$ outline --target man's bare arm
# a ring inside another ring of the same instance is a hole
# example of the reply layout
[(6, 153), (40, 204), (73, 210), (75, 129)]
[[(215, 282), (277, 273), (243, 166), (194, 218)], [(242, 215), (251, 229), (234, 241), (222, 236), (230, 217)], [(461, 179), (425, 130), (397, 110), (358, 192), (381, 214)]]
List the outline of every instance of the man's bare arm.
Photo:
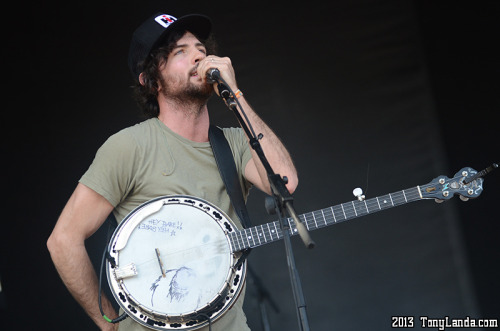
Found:
[[(58, 272), (64, 283), (73, 296), (98, 326), (103, 330), (115, 330), (117, 326), (109, 323), (102, 318), (98, 305), (98, 283), (97, 278), (84, 244), (85, 240), (93, 234), (104, 222), (114, 207), (103, 197), (84, 185), (79, 184), (65, 206), (47, 243), (50, 254)], [(117, 315), (108, 299), (102, 294), (102, 304), (104, 312), (109, 318), (115, 318)]]
[[(286, 185), (291, 194), (294, 192), (298, 184), (298, 177), (296, 169), (289, 153), (279, 138), (255, 112), (242, 96), (239, 100), (254, 130), (256, 135), (262, 134), (262, 138), (259, 141), (263, 151), (274, 173), (287, 177), (288, 181)], [(267, 173), (259, 157), (255, 151), (251, 148), (252, 154), (252, 158), (247, 164), (245, 168), (245, 177), (258, 188), (267, 194), (271, 194)]]

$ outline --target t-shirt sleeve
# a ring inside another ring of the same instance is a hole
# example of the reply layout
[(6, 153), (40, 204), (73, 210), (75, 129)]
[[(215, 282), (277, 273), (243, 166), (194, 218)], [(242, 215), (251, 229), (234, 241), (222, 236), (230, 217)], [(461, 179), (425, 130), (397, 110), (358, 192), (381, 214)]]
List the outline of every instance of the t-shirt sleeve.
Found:
[(105, 198), (115, 207), (128, 195), (133, 188), (134, 182), (134, 159), (137, 154), (137, 144), (132, 136), (123, 131), (121, 131), (111, 136), (99, 149), (93, 161), (89, 168), (79, 181), (82, 184), (90, 188)]

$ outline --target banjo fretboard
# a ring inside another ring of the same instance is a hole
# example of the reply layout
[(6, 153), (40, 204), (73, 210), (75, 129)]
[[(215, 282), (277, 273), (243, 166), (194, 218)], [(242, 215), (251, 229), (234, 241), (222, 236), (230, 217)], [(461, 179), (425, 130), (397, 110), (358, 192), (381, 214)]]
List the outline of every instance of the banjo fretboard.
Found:
[[(356, 200), (299, 215), (300, 219), (309, 231), (314, 230), (373, 213), (422, 199), (419, 186), (362, 201)], [(270, 223), (264, 224), (241, 230), (229, 233), (232, 250), (235, 252), (259, 246), (279, 240), (283, 238), (283, 233), (278, 220)], [(288, 228), (290, 235), (294, 235), (298, 233), (296, 226), (292, 218), (287, 218)]]

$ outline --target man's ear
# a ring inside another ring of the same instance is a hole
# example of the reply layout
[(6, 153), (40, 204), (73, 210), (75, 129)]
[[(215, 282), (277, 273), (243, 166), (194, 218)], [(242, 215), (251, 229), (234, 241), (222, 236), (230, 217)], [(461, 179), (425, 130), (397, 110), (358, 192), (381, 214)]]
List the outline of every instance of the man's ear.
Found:
[(144, 86), (145, 85), (144, 78), (144, 74), (142, 71), (139, 76), (139, 80), (140, 84)]

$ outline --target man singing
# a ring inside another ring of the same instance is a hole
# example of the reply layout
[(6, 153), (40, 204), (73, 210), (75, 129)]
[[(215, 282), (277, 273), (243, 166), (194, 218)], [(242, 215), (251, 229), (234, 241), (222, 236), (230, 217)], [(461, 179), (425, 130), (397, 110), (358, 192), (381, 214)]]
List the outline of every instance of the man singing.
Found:
[[(98, 326), (105, 330), (134, 330), (148, 330), (143, 326), (129, 318), (117, 324), (108, 323), (100, 313), (98, 303), (98, 281), (83, 242), (98, 229), (112, 211), (119, 223), (130, 212), (142, 203), (160, 196), (182, 194), (200, 197), (219, 207), (240, 227), (240, 224), (221, 179), (208, 137), (210, 121), (207, 103), (216, 85), (207, 81), (206, 74), (209, 69), (218, 68), (221, 77), (235, 93), (256, 133), (262, 133), (261, 145), (274, 172), (288, 177), (287, 188), (292, 194), (298, 183), (297, 174), (289, 153), (274, 133), (259, 117), (250, 106), (237, 85), (234, 69), (229, 58), (214, 56), (214, 40), (211, 34), (211, 20), (204, 15), (190, 15), (179, 18), (159, 13), (146, 20), (133, 34), (129, 54), (129, 67), (136, 83), (135, 91), (139, 103), (148, 119), (111, 136), (99, 149), (92, 164), (82, 177), (63, 210), (47, 243), (53, 261), (63, 281), (74, 297)], [(266, 173), (258, 157), (250, 146), (243, 130), (239, 128), (224, 128), (223, 132), (230, 145), (245, 196), (252, 185), (269, 194), (270, 188)], [(242, 308), (243, 300), (242, 294), (230, 309), (212, 325), (212, 330), (249, 330)], [(107, 298), (103, 296), (102, 303), (105, 315), (112, 319), (118, 316)]]

